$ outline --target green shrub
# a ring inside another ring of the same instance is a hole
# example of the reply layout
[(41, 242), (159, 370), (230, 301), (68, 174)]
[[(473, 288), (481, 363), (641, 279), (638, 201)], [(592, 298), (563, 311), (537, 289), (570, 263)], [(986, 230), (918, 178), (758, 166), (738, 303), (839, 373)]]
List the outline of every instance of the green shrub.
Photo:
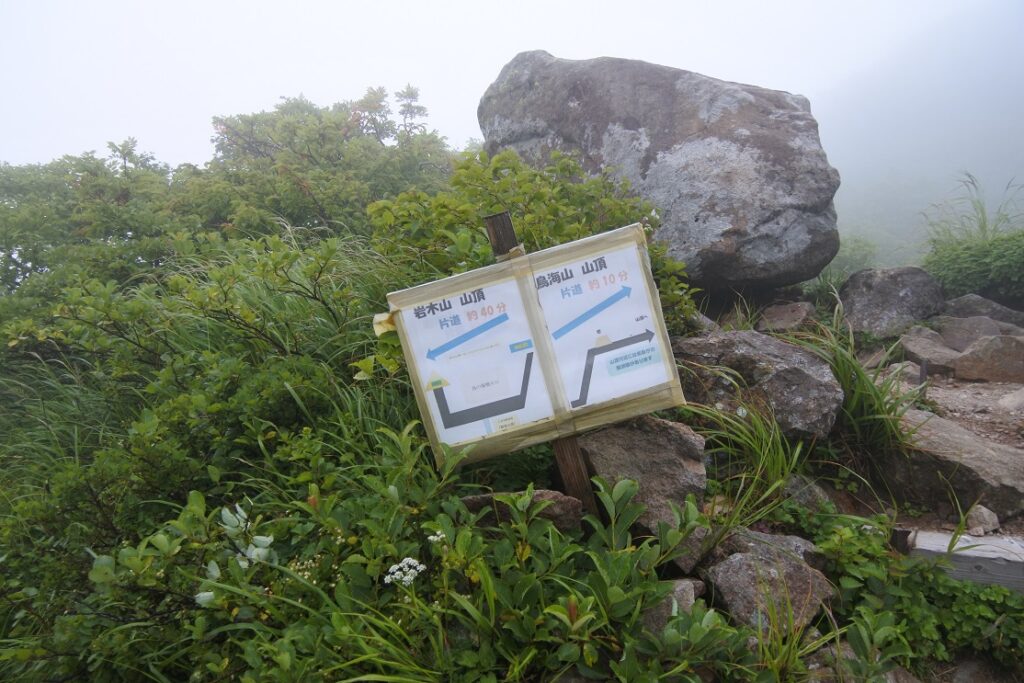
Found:
[[(401, 259), (413, 257), (442, 272), (462, 272), (494, 262), (483, 221), (484, 216), (504, 211), (510, 212), (520, 242), (531, 252), (641, 221), (652, 231), (658, 225), (652, 205), (634, 196), (627, 185), (614, 181), (608, 174), (589, 178), (575, 159), (555, 153), (545, 169), (532, 169), (513, 152), (507, 150), (492, 157), (482, 152), (465, 156), (455, 164), (450, 189), (431, 195), (418, 191), (402, 193), (396, 199), (377, 202), (368, 208), (374, 228), (374, 245), (382, 254)], [(680, 334), (690, 330), (696, 310), (686, 278), (684, 264), (669, 258), (665, 246), (651, 243), (649, 250), (666, 322), (671, 332)]]
[(962, 194), (950, 202), (936, 206), (928, 216), (930, 252), (925, 256), (923, 265), (943, 286), (948, 296), (953, 297), (971, 293), (979, 294), (1015, 308), (1024, 308), (1024, 220), (1015, 203), (1020, 186), (1008, 185), (1000, 203), (994, 210), (989, 208), (980, 185), (974, 176), (967, 174), (961, 182)]
[(1024, 654), (1024, 596), (1003, 586), (978, 584), (951, 578), (943, 569), (941, 562), (900, 555), (888, 546), (892, 522), (883, 517), (871, 519), (833, 517), (831, 522), (819, 528), (816, 544), (829, 560), (828, 570), (839, 591), (839, 599), (832, 604), (838, 618), (855, 618), (866, 613), (895, 615), (894, 628), (911, 649), (899, 656), (908, 664), (911, 653), (917, 661), (928, 659), (946, 661), (963, 652), (986, 653), (1004, 665), (1019, 672)]
[(933, 241), (930, 252), (926, 255), (923, 266), (942, 284), (947, 296), (954, 297), (974, 293), (1018, 309), (1024, 308), (1024, 228), (984, 240), (967, 238)]

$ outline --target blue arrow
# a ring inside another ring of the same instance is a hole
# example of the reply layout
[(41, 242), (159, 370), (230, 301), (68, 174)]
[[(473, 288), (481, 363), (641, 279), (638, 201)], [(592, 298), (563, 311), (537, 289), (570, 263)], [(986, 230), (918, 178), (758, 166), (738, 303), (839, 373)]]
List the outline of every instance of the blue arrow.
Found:
[(431, 360), (436, 360), (436, 358), (483, 333), (509, 320), (509, 317), (506, 312), (466, 332), (435, 349), (428, 350), (427, 357)]
[(622, 286), (620, 290), (586, 311), (557, 330), (553, 334), (553, 338), (557, 340), (585, 322), (603, 311), (622, 299), (629, 297), (631, 292), (630, 288), (626, 286)]

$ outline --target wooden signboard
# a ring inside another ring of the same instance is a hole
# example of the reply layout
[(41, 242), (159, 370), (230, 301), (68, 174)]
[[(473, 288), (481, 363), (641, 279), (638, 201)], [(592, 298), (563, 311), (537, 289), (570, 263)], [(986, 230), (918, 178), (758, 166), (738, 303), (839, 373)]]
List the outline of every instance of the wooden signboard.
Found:
[(684, 400), (650, 267), (644, 231), (638, 224), (531, 254), (520, 254), (497, 264), (387, 295), (393, 320), (399, 334), (424, 423), (438, 462), (443, 456), (442, 443), (457, 448), (472, 446), (468, 461), (510, 452), (608, 423), (682, 404)]

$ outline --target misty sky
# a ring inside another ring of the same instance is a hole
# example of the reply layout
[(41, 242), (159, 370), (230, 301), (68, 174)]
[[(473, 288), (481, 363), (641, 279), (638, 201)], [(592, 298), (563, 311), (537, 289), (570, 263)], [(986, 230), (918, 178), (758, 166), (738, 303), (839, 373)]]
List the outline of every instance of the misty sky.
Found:
[(210, 117), (271, 109), (281, 96), (303, 95), (320, 105), (359, 98), (369, 85), (394, 91), (412, 82), (430, 112), (429, 123), (457, 147), (480, 135), (475, 116), (479, 98), (504, 65), (519, 51), (541, 48), (566, 59), (613, 56), (646, 60), (713, 76), (807, 95), (818, 119), (826, 152), (844, 177), (840, 196), (857, 197), (859, 211), (875, 186), (888, 187), (926, 175), (931, 188), (915, 201), (928, 201), (939, 184), (949, 189), (958, 170), (974, 170), (989, 185), (1002, 185), (1014, 174), (1024, 178), (1024, 40), (1024, 3), (1017, 0), (792, 2), (425, 2), (226, 2), (179, 0), (164, 3), (96, 1), (0, 0), (0, 52), (6, 96), (0, 111), (0, 160), (15, 164), (40, 162), (93, 149), (104, 155), (106, 142), (136, 137), (142, 148), (168, 164), (205, 162), (212, 156)]

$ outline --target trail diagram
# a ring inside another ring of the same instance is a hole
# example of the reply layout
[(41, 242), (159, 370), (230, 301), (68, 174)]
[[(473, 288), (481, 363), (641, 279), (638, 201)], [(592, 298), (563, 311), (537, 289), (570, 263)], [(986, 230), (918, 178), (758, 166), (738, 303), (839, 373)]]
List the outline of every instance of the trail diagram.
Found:
[(633, 393), (671, 379), (662, 360), (666, 351), (655, 332), (657, 320), (638, 249), (632, 245), (596, 255), (565, 262), (545, 273), (535, 273), (535, 284), (543, 313), (549, 329), (561, 380), (572, 409), (579, 409)]
[(399, 332), (423, 417), (435, 448), (476, 444), (473, 453), (494, 454), (551, 439), (605, 422), (681, 403), (682, 394), (649, 269), (643, 228), (635, 225), (388, 295), (393, 310), (400, 314)]
[(553, 415), (552, 403), (535, 359), (535, 346), (519, 287), (515, 279), (506, 280), (426, 301), (412, 308), (406, 316), (407, 332), (422, 388), (439, 435), (449, 444), (460, 443), (509, 430)]

